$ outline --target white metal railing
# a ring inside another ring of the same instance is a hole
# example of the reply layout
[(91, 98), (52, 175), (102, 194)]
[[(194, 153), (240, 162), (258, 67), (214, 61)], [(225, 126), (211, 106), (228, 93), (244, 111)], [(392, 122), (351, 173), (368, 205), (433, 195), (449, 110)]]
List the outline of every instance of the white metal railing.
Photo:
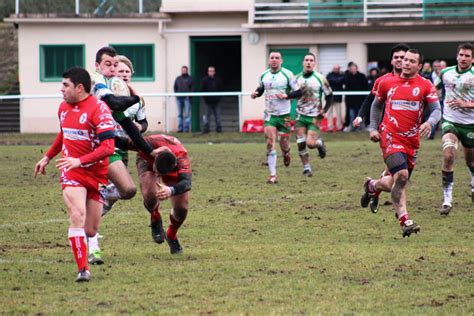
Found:
[[(170, 98), (183, 97), (192, 97), (215, 96), (233, 96), (238, 98), (239, 129), (241, 129), (243, 125), (243, 97), (252, 95), (250, 92), (209, 92), (205, 93), (201, 92), (193, 92), (191, 93), (142, 93), (141, 96), (148, 98), (161, 97), (165, 98), (164, 106), (165, 124), (165, 132), (169, 134), (171, 125), (170, 122), (171, 118), (169, 114), (170, 112), (169, 107), (175, 103), (170, 102)], [(31, 94), (29, 95), (0, 95), (0, 101), (5, 100), (17, 100), (40, 99), (62, 99), (62, 94)], [(371, 91), (339, 91), (332, 93), (336, 96), (357, 95), (368, 95)]]
[[(19, 16), (21, 12), (20, 11), (21, 5), (21, 0), (15, 0), (15, 15), (18, 16)], [(80, 15), (80, 4), (81, 0), (75, 0), (75, 6), (74, 4), (75, 10), (75, 15), (78, 16)], [(137, 3), (138, 8), (138, 12), (139, 14), (143, 14), (144, 11), (143, 0), (137, 0), (138, 4)], [(100, 4), (98, 6), (96, 10), (102, 8), (103, 5), (107, 2), (106, 0), (102, 0)], [(112, 7), (108, 8), (111, 9)]]

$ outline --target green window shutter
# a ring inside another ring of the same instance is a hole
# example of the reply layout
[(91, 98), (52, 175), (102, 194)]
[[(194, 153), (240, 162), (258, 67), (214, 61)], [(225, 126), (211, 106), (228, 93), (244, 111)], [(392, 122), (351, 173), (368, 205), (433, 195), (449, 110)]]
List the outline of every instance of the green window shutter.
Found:
[(84, 67), (84, 58), (85, 52), (84, 45), (40, 45), (40, 81), (53, 81), (51, 82), (61, 81), (63, 73), (69, 68), (75, 66)]
[(134, 81), (155, 81), (154, 52), (154, 44), (109, 44), (116, 50), (119, 55), (123, 55), (129, 58), (133, 65), (134, 69), (134, 73), (132, 79)]

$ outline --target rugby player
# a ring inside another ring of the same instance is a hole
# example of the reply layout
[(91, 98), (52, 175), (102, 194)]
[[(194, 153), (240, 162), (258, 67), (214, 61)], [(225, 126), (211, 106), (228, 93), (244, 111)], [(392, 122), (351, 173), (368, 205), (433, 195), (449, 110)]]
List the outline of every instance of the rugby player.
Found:
[(63, 74), (62, 86), (61, 90), (64, 100), (60, 105), (58, 112), (60, 130), (54, 142), (45, 155), (35, 166), (34, 176), (37, 177), (38, 173), (45, 174), (45, 168), (48, 164), (58, 153), (62, 152), (61, 158), (56, 161), (56, 166), (61, 172), (60, 180), (63, 192), (63, 198), (68, 210), (70, 222), (68, 236), (74, 257), (79, 271), (76, 282), (90, 281), (90, 274), (87, 259), (87, 251), (86, 236), (95, 236), (98, 230), (101, 216), (102, 202), (99, 192), (99, 186), (107, 184), (108, 157), (114, 152), (114, 124), (109, 107), (103, 102), (90, 95), (91, 79), (87, 71), (82, 68), (71, 68)]
[[(151, 230), (152, 237), (155, 242), (161, 244), (166, 240), (169, 246), (171, 254), (178, 254), (183, 252), (182, 248), (177, 237), (177, 233), (187, 216), (189, 204), (189, 192), (191, 188), (192, 181), (192, 173), (187, 151), (178, 139), (171, 136), (157, 134), (144, 137), (145, 139), (158, 152), (155, 158), (148, 155), (141, 151), (130, 140), (119, 137), (116, 138), (117, 147), (127, 150), (131, 150), (138, 151), (136, 163), (138, 174), (141, 192), (144, 201), (144, 205), (150, 214)], [(160, 210), (160, 200), (170, 199), (172, 207), (169, 217), (170, 222), (166, 232), (164, 232), (162, 218)]]
[[(123, 196), (126, 198), (133, 197), (132, 193), (136, 191), (135, 185), (128, 172), (127, 168), (128, 160), (128, 153), (116, 147), (114, 154), (109, 157), (109, 175), (112, 179), (110, 184), (100, 190), (101, 194), (104, 199), (104, 204), (102, 212), (102, 217), (112, 208), (113, 204)], [(115, 80), (116, 78), (109, 80), (109, 84), (110, 88), (115, 95), (130, 95), (132, 90), (134, 95), (139, 95), (133, 89), (130, 84), (133, 71), (133, 66), (130, 60), (126, 56), (118, 55), (117, 58), (118, 64), (116, 68), (116, 75), (122, 80)], [(143, 98), (140, 98), (140, 102), (135, 104), (123, 111), (126, 117), (131, 118), (134, 123), (140, 132), (145, 132), (149, 124), (146, 119)], [(89, 254), (88, 259), (90, 264), (102, 264), (104, 263), (97, 233), (94, 237), (88, 237)], [(117, 122), (115, 122), (115, 134), (119, 136), (126, 136), (127, 134)], [(119, 184), (119, 191), (113, 181)]]
[(270, 53), (268, 62), (270, 67), (260, 76), (257, 89), (251, 95), (252, 100), (259, 97), (265, 93), (264, 130), (266, 139), (267, 153), (267, 162), (270, 174), (267, 183), (272, 184), (277, 183), (276, 164), (277, 159), (276, 146), (277, 135), (280, 137), (280, 147), (283, 155), (284, 165), (288, 168), (291, 160), (289, 139), (291, 131), (291, 120), (290, 116), (291, 108), (291, 103), (290, 99), (302, 97), (302, 92), (298, 87), (292, 72), (282, 67), (283, 60), (280, 52), (274, 51)]
[[(377, 90), (380, 84), (383, 80), (392, 78), (401, 74), (402, 69), (402, 65), (403, 59), (407, 50), (409, 49), (408, 45), (400, 43), (392, 47), (391, 52), (391, 64), (393, 68), (392, 71), (376, 79), (372, 91), (368, 94), (363, 103), (359, 111), (358, 116), (354, 119), (353, 124), (354, 127), (359, 127), (362, 122), (366, 120), (367, 117), (370, 117), (370, 109), (371, 105), (375, 98), (377, 94)], [(378, 209), (380, 191), (370, 195), (366, 192), (362, 195), (361, 202), (361, 206), (365, 208), (370, 205), (370, 208), (373, 213), (377, 213)], [(382, 171), (381, 177), (385, 176), (388, 172), (386, 166), (383, 172)]]
[[(401, 74), (381, 82), (377, 91), (377, 96), (372, 104), (370, 118), (370, 139), (374, 142), (379, 142), (383, 155), (385, 163), (390, 173), (380, 179), (367, 181), (364, 187), (367, 194), (372, 194), (381, 190), (390, 192), (393, 205), (402, 230), (402, 237), (409, 236), (420, 231), (420, 226), (410, 219), (407, 210), (407, 184), (415, 165), (416, 157), (420, 142), (420, 136), (429, 136), (431, 129), (441, 119), (441, 110), (436, 90), (429, 80), (423, 78), (418, 73), (423, 63), (423, 55), (417, 49), (411, 49), (406, 52), (403, 61)], [(424, 108), (428, 107), (431, 113), (427, 121), (421, 124)], [(379, 126), (383, 107), (384, 111), (382, 122)]]
[(442, 147), (443, 151), (442, 180), (444, 199), (440, 212), (441, 215), (448, 215), (452, 208), (452, 196), (454, 180), (454, 163), (459, 140), (463, 146), (465, 160), (471, 176), (471, 199), (474, 204), (474, 96), (474, 74), (472, 65), (473, 57), (473, 45), (470, 43), (465, 43), (458, 46), (457, 51), (457, 65), (443, 69), (434, 83), (439, 92), (444, 89), (445, 93), (443, 118), (442, 123)]
[[(303, 63), (303, 72), (296, 76), (296, 80), (298, 85), (303, 92), (302, 97), (298, 99), (297, 106), (297, 117), (295, 125), (297, 134), (297, 141), (298, 150), (303, 166), (303, 175), (310, 177), (312, 176), (312, 169), (309, 160), (309, 154), (305, 147), (312, 149), (316, 148), (321, 159), (326, 156), (326, 148), (324, 142), (320, 137), (320, 130), (319, 126), (324, 114), (331, 105), (333, 96), (331, 88), (325, 77), (321, 74), (315, 71), (315, 57), (313, 53), (308, 53), (304, 56)], [(323, 93), (326, 98), (325, 109), (323, 112)]]

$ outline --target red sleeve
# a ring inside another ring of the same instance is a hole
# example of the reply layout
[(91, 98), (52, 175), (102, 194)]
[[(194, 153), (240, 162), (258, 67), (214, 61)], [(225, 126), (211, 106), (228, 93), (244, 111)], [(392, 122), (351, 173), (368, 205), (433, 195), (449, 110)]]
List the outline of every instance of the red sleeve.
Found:
[(386, 95), (387, 91), (386, 90), (387, 84), (387, 80), (383, 80), (378, 86), (376, 93), (376, 97), (380, 100), (384, 100), (386, 99)]
[(426, 104), (428, 104), (439, 101), (437, 91), (436, 93), (436, 89), (432, 83), (427, 80), (426, 85), (427, 85), (426, 90), (427, 91), (426, 94), (425, 101), (426, 99)]
[(57, 135), (53, 143), (48, 150), (46, 154), (46, 155), (50, 160), (55, 157), (58, 153), (60, 153), (62, 149), (62, 146), (63, 134), (61, 130)]
[(112, 137), (101, 142), (99, 146), (92, 152), (80, 158), (81, 165), (87, 165), (87, 164), (95, 162), (105, 158), (113, 154), (115, 149), (115, 145), (114, 140)]

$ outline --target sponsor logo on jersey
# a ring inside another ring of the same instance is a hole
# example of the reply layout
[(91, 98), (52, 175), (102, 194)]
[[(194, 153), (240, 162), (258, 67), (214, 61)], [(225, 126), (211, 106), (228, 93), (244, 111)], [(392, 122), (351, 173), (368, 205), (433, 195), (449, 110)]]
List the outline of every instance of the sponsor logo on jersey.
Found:
[(87, 130), (76, 129), (70, 128), (63, 128), (63, 134), (65, 139), (74, 140), (90, 140), (90, 136)]
[(87, 120), (87, 113), (83, 113), (80, 117), (79, 122), (81, 123), (79, 124), (84, 124)]
[(415, 87), (412, 91), (412, 95), (414, 96), (418, 96), (420, 92), (420, 88), (419, 87)]
[(401, 110), (414, 111), (418, 111), (420, 108), (420, 103), (419, 101), (399, 100), (392, 100), (391, 102), (393, 110)]

